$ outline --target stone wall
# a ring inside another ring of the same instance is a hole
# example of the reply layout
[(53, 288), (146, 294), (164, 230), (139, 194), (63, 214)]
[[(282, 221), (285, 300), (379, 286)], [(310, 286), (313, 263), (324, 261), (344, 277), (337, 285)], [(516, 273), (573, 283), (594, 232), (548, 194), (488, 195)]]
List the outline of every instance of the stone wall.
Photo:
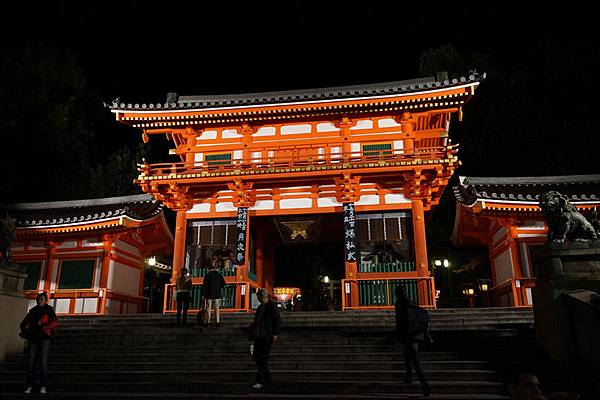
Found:
[(539, 346), (550, 358), (569, 370), (575, 371), (588, 382), (600, 381), (600, 308), (591, 301), (600, 291), (600, 241), (548, 244), (535, 261), (536, 285), (533, 291), (533, 299), (536, 337)]
[(7, 353), (21, 352), (24, 348), (24, 340), (18, 336), (20, 330), (19, 325), (27, 312), (28, 301), (24, 296), (22, 289), (26, 275), (19, 267), (0, 267), (0, 314), (2, 317), (2, 323), (0, 323), (0, 361), (4, 360)]

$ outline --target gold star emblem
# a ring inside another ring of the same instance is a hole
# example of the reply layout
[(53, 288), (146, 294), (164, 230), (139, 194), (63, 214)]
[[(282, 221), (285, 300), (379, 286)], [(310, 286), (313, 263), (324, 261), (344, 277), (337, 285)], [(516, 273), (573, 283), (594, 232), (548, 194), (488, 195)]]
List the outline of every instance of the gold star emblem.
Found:
[(310, 220), (308, 221), (295, 221), (281, 222), (282, 225), (288, 228), (292, 231), (290, 235), (290, 239), (293, 240), (299, 236), (307, 241), (308, 237), (307, 228), (312, 225), (315, 221)]

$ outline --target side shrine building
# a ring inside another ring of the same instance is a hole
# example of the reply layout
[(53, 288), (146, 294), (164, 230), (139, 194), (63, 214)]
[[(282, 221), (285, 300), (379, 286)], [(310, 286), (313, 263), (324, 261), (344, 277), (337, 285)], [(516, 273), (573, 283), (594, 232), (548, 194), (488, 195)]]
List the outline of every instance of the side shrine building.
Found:
[(579, 212), (589, 219), (593, 209), (600, 206), (600, 175), (570, 175), (564, 176), (512, 177), (459, 177), (460, 184), (453, 188), (457, 201), (454, 230), (452, 240), (455, 245), (469, 245), (484, 246), (488, 248), (493, 284), (491, 291), (494, 306), (510, 307), (532, 306), (532, 289), (535, 285), (535, 273), (534, 269), (536, 254), (546, 241), (548, 230), (539, 205), (539, 195), (549, 191), (556, 191), (566, 196)]
[[(136, 184), (177, 213), (172, 280), (166, 291), (165, 312), (173, 311), (173, 284), (183, 266), (187, 267), (194, 276), (193, 309), (199, 306), (203, 276), (211, 265), (217, 264), (226, 277), (222, 308), (233, 310), (248, 310), (253, 307), (253, 289), (263, 286), (272, 289), (285, 276), (313, 274), (308, 266), (318, 261), (339, 289), (340, 309), (379, 308), (392, 306), (395, 285), (404, 284), (411, 296), (424, 307), (435, 307), (435, 285), (428, 267), (424, 214), (437, 204), (458, 163), (456, 144), (452, 144), (448, 134), (451, 117), (462, 119), (462, 109), (473, 95), (484, 76), (474, 74), (445, 82), (430, 78), (366, 85), (280, 92), (209, 96), (181, 96), (171, 93), (164, 104), (127, 104), (116, 101), (109, 106), (117, 121), (139, 129), (144, 142), (154, 135), (165, 135), (173, 144), (170, 154), (178, 157), (178, 161), (142, 165)], [(286, 280), (288, 286), (300, 286)]]
[(0, 209), (16, 220), (16, 239), (12, 245), (12, 257), (15, 262), (25, 267), (28, 275), (24, 287), (31, 308), (35, 303), (35, 296), (44, 290), (48, 295), (50, 303), (58, 314), (78, 315), (83, 314), (118, 314), (144, 312), (148, 302), (142, 295), (145, 263), (144, 258), (150, 255), (170, 253), (173, 245), (173, 237), (164, 217), (162, 204), (147, 194), (87, 200), (10, 204), (0, 205)]

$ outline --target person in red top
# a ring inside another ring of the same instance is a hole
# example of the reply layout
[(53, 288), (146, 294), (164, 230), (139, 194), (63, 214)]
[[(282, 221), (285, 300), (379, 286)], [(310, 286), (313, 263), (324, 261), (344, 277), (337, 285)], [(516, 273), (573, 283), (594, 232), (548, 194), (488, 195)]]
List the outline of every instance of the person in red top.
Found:
[(21, 332), (20, 336), (27, 339), (28, 346), (28, 357), (26, 387), (25, 393), (31, 393), (33, 382), (33, 372), (36, 359), (39, 361), (41, 373), (40, 380), (40, 393), (45, 395), (48, 378), (48, 370), (47, 363), (50, 344), (53, 331), (57, 325), (57, 319), (54, 311), (52, 307), (48, 305), (48, 298), (46, 293), (39, 293), (36, 298), (37, 305), (32, 308), (20, 324)]

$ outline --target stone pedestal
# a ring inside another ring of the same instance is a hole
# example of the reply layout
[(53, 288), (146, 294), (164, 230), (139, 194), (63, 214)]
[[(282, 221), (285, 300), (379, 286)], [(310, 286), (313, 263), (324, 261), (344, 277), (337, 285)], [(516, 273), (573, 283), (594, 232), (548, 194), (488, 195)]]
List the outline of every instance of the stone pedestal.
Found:
[(24, 344), (24, 340), (18, 336), (20, 330), (19, 325), (27, 312), (28, 302), (23, 293), (23, 287), (27, 274), (19, 265), (10, 265), (8, 266), (0, 267), (0, 314), (2, 317), (2, 323), (0, 323), (0, 361), (4, 360), (7, 353), (23, 352)]
[[(547, 355), (567, 368), (578, 370), (588, 362), (582, 358), (589, 356), (578, 351), (579, 343), (585, 335), (581, 329), (582, 325), (589, 326), (594, 325), (593, 321), (582, 322), (589, 318), (599, 318), (580, 307), (573, 307), (573, 300), (583, 291), (589, 291), (593, 293), (600, 291), (600, 241), (592, 242), (578, 242), (555, 244), (547, 244), (546, 248), (535, 261), (536, 284), (533, 293), (534, 316), (537, 341), (540, 347)], [(595, 333), (589, 332), (590, 338)]]

